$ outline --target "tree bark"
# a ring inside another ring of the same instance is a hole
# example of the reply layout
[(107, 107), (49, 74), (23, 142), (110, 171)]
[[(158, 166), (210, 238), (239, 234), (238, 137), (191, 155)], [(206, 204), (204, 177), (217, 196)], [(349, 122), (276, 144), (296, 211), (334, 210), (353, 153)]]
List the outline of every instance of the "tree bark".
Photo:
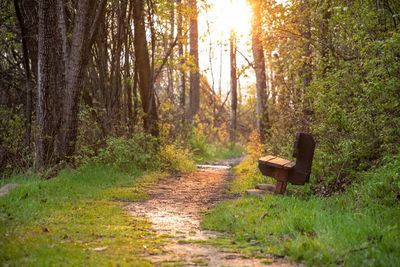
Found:
[(309, 131), (310, 125), (310, 120), (311, 106), (307, 97), (306, 92), (311, 83), (312, 79), (312, 64), (311, 35), (311, 31), (310, 4), (308, 0), (303, 0), (300, 7), (302, 23), (300, 31), (302, 36), (303, 46), (303, 66), (301, 67), (300, 74), (303, 81), (303, 87), (299, 97), (296, 101), (301, 105), (302, 113), (300, 124), (303, 131)]
[(178, 53), (180, 61), (179, 78), (180, 98), (180, 102), (182, 114), (182, 121), (184, 121), (186, 112), (185, 113), (186, 107), (186, 75), (184, 66), (185, 62), (184, 47), (183, 45), (185, 36), (183, 36), (183, 18), (181, 6), (183, 1), (179, 0), (175, 0), (177, 1), (178, 15), (177, 23), (178, 45)]
[(199, 66), (198, 43), (198, 19), (197, 0), (189, 0), (189, 5), (192, 11), (192, 15), (190, 21), (190, 54), (193, 65), (192, 65), (190, 73), (190, 80), (189, 107), (188, 122), (193, 122), (194, 117), (199, 114), (200, 104), (200, 79)]
[(64, 75), (62, 60), (62, 53), (58, 53), (61, 49), (61, 38), (57, 26), (57, 9), (56, 0), (39, 0), (39, 7), (38, 42), (38, 77), (37, 94), (36, 117), (38, 132), (35, 144), (35, 168), (40, 169), (49, 164), (56, 161), (53, 152), (55, 142), (60, 124), (60, 113), (61, 115), (60, 103), (62, 91), (65, 85), (64, 80)]
[[(29, 148), (31, 146), (32, 118), (33, 94), (33, 79), (32, 74), (31, 64), (37, 64), (36, 48), (37, 42), (35, 38), (37, 33), (36, 28), (32, 22), (30, 24), (28, 21), (30, 16), (32, 20), (37, 20), (37, 5), (35, 2), (23, 1), (14, 0), (14, 5), (16, 13), (20, 28), (22, 41), (22, 50), (25, 73), (26, 83), (25, 112), (25, 135), (24, 140), (25, 146)], [(21, 8), (28, 9), (23, 14)], [(27, 11), (30, 14), (26, 14)]]
[(62, 116), (61, 125), (58, 137), (58, 141), (55, 153), (61, 160), (73, 155), (77, 139), (78, 129), (79, 99), (83, 84), (83, 77), (88, 61), (88, 55), (93, 39), (91, 35), (94, 32), (93, 27), (97, 27), (96, 22), (97, 24), (100, 14), (104, 12), (105, 0), (99, 3), (96, 10), (96, 4), (89, 0), (80, 0), (77, 4), (77, 6), (73, 28), (71, 42), (67, 59), (65, 73), (65, 89), (63, 93), (62, 110)]
[(151, 70), (148, 47), (147, 48), (146, 32), (144, 20), (144, 0), (135, 0), (134, 13), (134, 33), (135, 37), (134, 44), (135, 48), (136, 66), (138, 73), (139, 83), (139, 90), (141, 98), (142, 106), (144, 113), (144, 127), (145, 131), (156, 137), (159, 137), (158, 118), (155, 99), (151, 84), (153, 82), (151, 78)]
[(267, 79), (265, 61), (264, 50), (262, 42), (262, 25), (261, 6), (259, 0), (254, 0), (252, 4), (253, 11), (252, 32), (252, 48), (256, 78), (256, 89), (257, 101), (256, 105), (257, 119), (257, 125), (261, 143), (265, 143), (269, 119), (267, 103), (268, 94), (267, 89)]
[(231, 111), (230, 134), (230, 141), (233, 143), (237, 142), (236, 141), (237, 119), (237, 75), (236, 52), (236, 35), (234, 30), (231, 30), (230, 43), (230, 65), (231, 69), (230, 73), (231, 81)]

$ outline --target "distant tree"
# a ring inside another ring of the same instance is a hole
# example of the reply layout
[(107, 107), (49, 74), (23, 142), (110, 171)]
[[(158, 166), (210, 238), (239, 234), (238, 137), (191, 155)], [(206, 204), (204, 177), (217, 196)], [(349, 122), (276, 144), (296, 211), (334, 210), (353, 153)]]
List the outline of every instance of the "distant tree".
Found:
[(177, 24), (178, 46), (178, 55), (180, 60), (179, 69), (179, 81), (180, 101), (180, 105), (181, 111), (183, 115), (182, 117), (183, 121), (185, 119), (186, 101), (186, 73), (184, 64), (185, 64), (184, 42), (186, 37), (184, 33), (184, 20), (182, 8), (182, 0), (176, 0), (177, 2), (178, 13)]
[(149, 53), (147, 45), (145, 24), (144, 19), (144, 0), (134, 0), (134, 29), (135, 39), (134, 43), (135, 45), (136, 67), (138, 72), (139, 84), (139, 89), (141, 97), (142, 106), (144, 113), (144, 129), (149, 133), (150, 133), (154, 136), (159, 136), (158, 120), (158, 116), (154, 92), (152, 83), (153, 83), (151, 72)]
[(256, 106), (257, 120), (257, 125), (260, 138), (261, 142), (265, 144), (265, 139), (269, 122), (268, 106), (267, 106), (269, 94), (267, 90), (267, 80), (265, 59), (263, 43), (262, 42), (262, 10), (261, 1), (257, 0), (253, 0), (251, 3), (253, 11), (252, 26), (252, 51), (254, 60), (254, 64), (256, 81), (256, 90), (257, 102)]
[(189, 0), (189, 6), (191, 10), (190, 27), (190, 56), (193, 64), (190, 71), (190, 82), (189, 103), (188, 118), (189, 122), (192, 122), (194, 117), (199, 114), (200, 104), (200, 84), (199, 61), (199, 57), (198, 44), (199, 40), (198, 33), (198, 15), (197, 0)]
[(237, 95), (238, 86), (237, 71), (237, 67), (236, 56), (237, 52), (236, 43), (236, 34), (234, 29), (231, 29), (230, 38), (230, 81), (231, 87), (230, 85), (231, 95), (231, 110), (230, 133), (230, 140), (233, 144), (234, 143), (236, 142), (237, 120), (237, 100), (238, 102)]
[(32, 116), (33, 112), (34, 80), (37, 73), (37, 39), (35, 38), (37, 35), (37, 30), (38, 6), (36, 1), (22, 0), (14, 0), (14, 7), (20, 30), (21, 35), (22, 51), (25, 72), (26, 82), (25, 115), (25, 139), (24, 137), (25, 146), (30, 147), (31, 141)]

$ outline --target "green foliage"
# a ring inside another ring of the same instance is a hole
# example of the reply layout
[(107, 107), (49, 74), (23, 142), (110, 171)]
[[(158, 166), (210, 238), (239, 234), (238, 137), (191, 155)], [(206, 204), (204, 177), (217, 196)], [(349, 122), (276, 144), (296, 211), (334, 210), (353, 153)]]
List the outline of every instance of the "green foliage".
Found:
[(356, 178), (355, 174), (379, 165), (382, 158), (387, 155), (394, 155), (399, 152), (400, 134), (400, 59), (400, 41), (399, 21), (400, 1), (299, 1), (295, 0), (286, 5), (271, 5), (266, 3), (263, 7), (266, 29), (263, 33), (265, 40), (264, 47), (268, 54), (275, 54), (270, 59), (271, 67), (274, 72), (273, 86), (268, 103), (270, 129), (268, 133), (266, 151), (289, 156), (295, 131), (309, 131), (317, 138), (317, 151), (314, 159), (313, 182), (324, 188), (327, 194), (342, 190)]
[(106, 140), (106, 146), (98, 151), (98, 155), (91, 158), (87, 158), (81, 162), (101, 164), (117, 169), (120, 171), (129, 173), (139, 171), (160, 170), (176, 172), (189, 172), (194, 170), (195, 166), (190, 151), (178, 145), (172, 144), (168, 144), (160, 145), (156, 138), (153, 137), (142, 132), (136, 132), (131, 138), (121, 137), (111, 137)]
[(14, 153), (18, 153), (24, 150), (23, 148), (24, 124), (24, 120), (18, 113), (14, 113), (5, 107), (0, 106), (0, 142), (3, 147), (7, 148), (10, 152)]
[(97, 123), (94, 117), (98, 115), (98, 110), (87, 106), (83, 106), (80, 110), (79, 115), (79, 123), (77, 143), (77, 150), (74, 156), (74, 160), (78, 166), (84, 165), (89, 163), (92, 157), (96, 156), (99, 152), (99, 150), (104, 142), (104, 137), (102, 136), (102, 132), (98, 122)]
[[(135, 218), (122, 209), (124, 198), (122, 192), (129, 191), (130, 200), (141, 200), (146, 198), (141, 187), (156, 181), (164, 174), (155, 174), (143, 176), (125, 174), (111, 168), (103, 166), (87, 166), (78, 171), (65, 170), (58, 176), (49, 181), (42, 180), (33, 175), (26, 175), (18, 177), (13, 177), (3, 182), (15, 182), (20, 185), (7, 196), (0, 198), (0, 261), (2, 265), (19, 266), (46, 266), (55, 265), (78, 266), (151, 266), (150, 262), (138, 256), (146, 253), (156, 253), (160, 251), (162, 241), (150, 230), (150, 224), (143, 219)], [(101, 248), (99, 252), (95, 250)]]
[(119, 170), (128, 172), (134, 170), (149, 170), (156, 169), (159, 162), (157, 147), (157, 140), (149, 135), (142, 132), (136, 132), (131, 138), (119, 137), (109, 137), (106, 142), (107, 143), (106, 147), (100, 150), (98, 156), (95, 157), (94, 161), (119, 169)]
[(210, 141), (204, 133), (205, 132), (204, 127), (206, 126), (198, 122), (197, 127), (194, 127), (192, 133), (189, 138), (189, 144), (193, 153), (194, 158), (196, 162), (203, 163), (209, 163), (215, 161), (232, 158), (243, 156), (245, 152), (245, 150), (241, 145), (237, 144), (228, 144)]
[(326, 180), (335, 179), (350, 175), (356, 171), (365, 170), (372, 166), (385, 155), (396, 153), (398, 149), (400, 128), (400, 101), (398, 89), (400, 85), (400, 79), (394, 74), (400, 71), (398, 56), (400, 37), (399, 33), (393, 33), (383, 40), (376, 40), (365, 45), (361, 51), (361, 59), (356, 66), (364, 71), (360, 72), (354, 71), (355, 64), (343, 61), (333, 71), (328, 73), (325, 78), (314, 82), (311, 88), (310, 95), (313, 99), (317, 119), (313, 127), (313, 131), (320, 141), (315, 171), (315, 175)]
[[(349, 266), (398, 266), (400, 262), (400, 248), (397, 238), (400, 234), (398, 223), (400, 219), (400, 208), (397, 196), (400, 191), (400, 156), (386, 160), (384, 167), (365, 173), (358, 173), (359, 181), (351, 186), (347, 192), (341, 195), (328, 198), (323, 198), (312, 196), (301, 197), (293, 195), (281, 196), (266, 196), (262, 198), (246, 197), (237, 200), (224, 202), (206, 215), (203, 224), (205, 228), (231, 233), (236, 243), (245, 246), (262, 253), (271, 253), (277, 255), (287, 255), (294, 260), (306, 263), (307, 265), (330, 266), (340, 265)], [(254, 247), (254, 242), (259, 244)]]
[(26, 161), (28, 161), (30, 157), (29, 153), (29, 148), (24, 146), (24, 139), (25, 129), (24, 120), (20, 113), (21, 112), (13, 112), (6, 107), (0, 105), (0, 149), (2, 154), (1, 157), (5, 157), (3, 162), (0, 162), (0, 178), (4, 176), (10, 175), (12, 172), (19, 171), (22, 166), (16, 161), (21, 161), (22, 157)]
[(181, 148), (173, 144), (165, 145), (161, 148), (159, 153), (161, 162), (162, 168), (169, 171), (188, 172), (194, 171), (196, 168), (190, 152), (188, 149)]
[(257, 167), (257, 161), (252, 158), (247, 156), (240, 164), (234, 167), (235, 175), (236, 173), (236, 178), (229, 186), (229, 191), (233, 193), (241, 193), (249, 189), (254, 188), (255, 185), (263, 183), (268, 179), (263, 176), (260, 172)]
[(272, 182), (272, 180), (263, 176), (260, 172), (258, 168), (258, 160), (251, 156), (247, 156), (240, 164), (234, 167), (234, 171), (236, 175), (235, 180), (229, 185), (230, 192), (235, 193), (242, 193), (247, 190), (254, 188), (257, 184), (269, 182)]

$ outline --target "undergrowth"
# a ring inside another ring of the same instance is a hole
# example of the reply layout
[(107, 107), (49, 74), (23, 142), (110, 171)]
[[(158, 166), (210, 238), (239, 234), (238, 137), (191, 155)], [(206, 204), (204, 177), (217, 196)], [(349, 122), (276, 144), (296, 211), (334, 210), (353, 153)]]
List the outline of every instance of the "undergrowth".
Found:
[(139, 255), (159, 253), (164, 240), (151, 231), (149, 222), (142, 218), (134, 218), (122, 207), (128, 202), (141, 201), (147, 198), (145, 187), (167, 174), (161, 172), (189, 172), (196, 169), (189, 150), (173, 144), (157, 146), (157, 141), (139, 132), (130, 138), (120, 137), (112, 137), (108, 139), (105, 147), (97, 151), (90, 151), (90, 147), (85, 148), (86, 153), (76, 157), (75, 162), (82, 167), (76, 170), (64, 169), (55, 177), (49, 180), (42, 179), (40, 174), (26, 173), (1, 180), (0, 184), (15, 183), (19, 186), (6, 196), (0, 198), (0, 266), (15, 266), (152, 266), (151, 262)]
[[(399, 201), (400, 183), (400, 156), (390, 159), (386, 159), (386, 163), (378, 169), (358, 174), (358, 182), (354, 183), (345, 193), (327, 198), (312, 196), (307, 189), (301, 195), (302, 187), (289, 187), (289, 193), (284, 196), (276, 196), (270, 195), (260, 198), (246, 196), (237, 200), (226, 201), (218, 206), (206, 215), (203, 222), (203, 228), (232, 233), (233, 243), (241, 245), (262, 254), (272, 254), (280, 256), (287, 256), (298, 262), (302, 262), (308, 265), (327, 266), (343, 265), (348, 266), (400, 266), (400, 247), (398, 240), (400, 233), (399, 223), (400, 219), (400, 205)], [(245, 161), (235, 169), (242, 172), (232, 185), (232, 191), (242, 191), (260, 180), (256, 172), (256, 165)]]

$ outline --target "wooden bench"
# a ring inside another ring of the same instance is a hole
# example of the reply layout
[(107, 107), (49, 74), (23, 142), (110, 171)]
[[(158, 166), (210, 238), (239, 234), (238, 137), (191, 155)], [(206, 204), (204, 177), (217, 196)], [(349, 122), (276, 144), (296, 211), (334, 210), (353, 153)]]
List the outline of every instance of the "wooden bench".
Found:
[(277, 194), (282, 194), (285, 192), (288, 182), (297, 185), (303, 185), (309, 181), (314, 153), (315, 147), (315, 142), (313, 138), (310, 134), (302, 133), (297, 133), (294, 148), (293, 157), (296, 157), (296, 162), (270, 155), (259, 159), (259, 169), (264, 176), (270, 176), (277, 180), (274, 192)]

